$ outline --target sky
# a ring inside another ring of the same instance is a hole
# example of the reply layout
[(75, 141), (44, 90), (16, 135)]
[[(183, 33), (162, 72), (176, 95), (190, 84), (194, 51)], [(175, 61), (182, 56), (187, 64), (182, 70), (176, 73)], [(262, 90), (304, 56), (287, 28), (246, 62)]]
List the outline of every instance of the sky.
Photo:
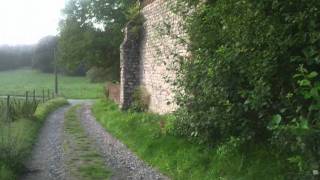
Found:
[(50, 35), (56, 35), (58, 32), (58, 25), (59, 21), (62, 16), (60, 11), (64, 8), (65, 0), (0, 0), (0, 45), (5, 44), (11, 45), (30, 44), (36, 44), (38, 40), (45, 36)]

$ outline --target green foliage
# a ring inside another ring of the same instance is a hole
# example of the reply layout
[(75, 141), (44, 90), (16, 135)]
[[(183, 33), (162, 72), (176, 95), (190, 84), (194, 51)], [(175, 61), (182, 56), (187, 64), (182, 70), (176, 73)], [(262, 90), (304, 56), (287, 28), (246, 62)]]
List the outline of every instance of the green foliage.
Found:
[(14, 174), (20, 174), (24, 168), (23, 162), (27, 156), (28, 156), (32, 149), (32, 145), (36, 138), (37, 131), (40, 127), (40, 124), (32, 120), (26, 119), (20, 119), (9, 124), (1, 122), (0, 127), (0, 161), (2, 165), (6, 167), (7, 170), (14, 172)]
[(284, 179), (283, 174), (286, 168), (282, 163), (286, 161), (282, 157), (278, 157), (278, 152), (271, 147), (265, 146), (259, 144), (243, 145), (243, 140), (236, 138), (230, 138), (226, 143), (220, 144), (216, 147), (212, 147), (205, 144), (199, 144), (190, 142), (184, 137), (175, 136), (171, 134), (171, 128), (175, 117), (171, 116), (161, 116), (148, 113), (126, 112), (119, 110), (118, 106), (110, 101), (100, 100), (93, 107), (93, 112), (100, 124), (104, 127), (117, 138), (123, 142), (134, 152), (141, 158), (173, 179), (180, 180), (201, 180), (224, 179), (251, 180), (261, 179), (262, 180), (279, 180)]
[(0, 111), (2, 115), (2, 117), (7, 116), (11, 120), (9, 121), (14, 121), (24, 117), (25, 118), (31, 118), (33, 115), (37, 107), (38, 107), (39, 101), (31, 101), (33, 100), (25, 101), (24, 99), (20, 99), (12, 98), (11, 96), (9, 106), (8, 108), (7, 104), (7, 100), (5, 99), (0, 99)]
[(107, 68), (107, 69), (99, 67), (91, 67), (87, 72), (87, 74), (86, 75), (89, 80), (94, 83), (100, 82), (113, 81), (119, 79), (120, 72), (114, 72), (115, 69), (113, 68)]
[[(179, 89), (177, 101), (181, 108), (177, 113), (176, 132), (196, 139), (201, 142), (219, 143), (225, 141), (231, 137), (238, 137), (247, 142), (267, 142), (270, 138), (290, 157), (289, 161), (297, 164), (297, 168), (287, 170), (289, 179), (311, 178), (313, 169), (319, 169), (319, 111), (319, 77), (318, 77), (320, 58), (319, 50), (320, 44), (319, 17), (320, 19), (320, 1), (314, 0), (308, 1), (304, 0), (288, 1), (266, 0), (258, 1), (246, 0), (242, 1), (232, 0), (218, 0), (198, 4), (197, 10), (188, 18), (186, 27), (190, 38), (190, 49), (192, 56), (188, 60), (179, 61), (177, 85)], [(188, 1), (196, 4), (198, 1)]]
[(131, 39), (136, 41), (138, 44), (141, 40), (142, 36), (143, 24), (145, 21), (145, 19), (142, 14), (138, 13), (129, 21), (128, 26), (129, 29), (128, 29), (130, 36)]
[[(66, 100), (62, 99), (54, 99), (42, 104), (40, 104), (32, 117), (30, 117), (27, 113), (25, 117), (21, 114), (18, 119), (10, 123), (6, 122), (4, 119), (0, 118), (0, 180), (9, 180), (16, 179), (21, 172), (22, 174), (25, 168), (23, 163), (30, 154), (34, 143), (37, 138), (37, 135), (43, 121), (47, 115), (58, 107), (66, 103)], [(15, 112), (22, 112), (20, 109)], [(35, 120), (34, 117), (37, 119), (39, 120)], [(14, 108), (21, 107), (18, 106)], [(17, 117), (16, 115), (13, 117)]]
[(131, 110), (139, 112), (144, 112), (148, 110), (150, 102), (150, 95), (147, 91), (145, 87), (141, 86), (139, 86), (135, 88), (133, 95), (133, 101), (130, 108)]
[(8, 168), (4, 165), (0, 164), (0, 179), (3, 180), (12, 180), (17, 178), (15, 174)]
[(128, 7), (125, 13), (126, 14), (126, 18), (129, 20), (132, 20), (139, 16), (140, 14), (140, 6), (137, 0), (136, 3), (132, 3), (130, 7), (129, 5), (129, 9)]
[(44, 103), (39, 105), (34, 114), (34, 117), (38, 120), (42, 121), (47, 117), (49, 113), (61, 106), (68, 104), (68, 101), (64, 98), (57, 98), (50, 100)]
[(48, 73), (52, 73), (54, 69), (54, 49), (56, 48), (57, 44), (58, 38), (54, 36), (48, 36), (43, 38), (42, 38), (36, 46), (33, 54), (32, 65), (32, 67), (43, 72)]
[(123, 0), (102, 0), (96, 1), (74, 0), (70, 0), (64, 10), (66, 18), (60, 25), (61, 32), (60, 33), (61, 37), (59, 41), (59, 56), (60, 62), (67, 67), (68, 71), (72, 71), (80, 65), (84, 66), (88, 69), (92, 67), (98, 67), (107, 69), (113, 69), (109, 72), (116, 73), (113, 77), (118, 78), (120, 63), (120, 52), (119, 48), (121, 43), (123, 40), (123, 34), (122, 30), (128, 21), (128, 15), (133, 15), (135, 1)]
[[(60, 37), (58, 45), (59, 57), (59, 63), (67, 72), (71, 74), (75, 71), (80, 67), (84, 66), (84, 69), (88, 69), (93, 66), (104, 68), (112, 66), (112, 68), (116, 68), (117, 61), (116, 63), (113, 59), (115, 55), (112, 51), (108, 52), (108, 41), (111, 40), (106, 37), (106, 33), (104, 33), (90, 26), (81, 26), (77, 19), (73, 19), (69, 18), (64, 21), (60, 28), (61, 28)], [(107, 59), (107, 56), (110, 56), (110, 59)]]
[(33, 51), (34, 46), (25, 46), (27, 45), (21, 46), (11, 46), (1, 45), (0, 48), (0, 71), (6, 70), (10, 70), (19, 68), (27, 66), (31, 66), (32, 57)]

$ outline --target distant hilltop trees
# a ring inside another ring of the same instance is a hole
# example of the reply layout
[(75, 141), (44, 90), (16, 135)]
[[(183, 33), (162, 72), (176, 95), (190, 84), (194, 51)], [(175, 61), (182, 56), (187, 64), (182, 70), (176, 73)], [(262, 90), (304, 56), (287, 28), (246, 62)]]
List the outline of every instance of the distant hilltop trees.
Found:
[(10, 70), (19, 68), (31, 65), (33, 53), (34, 46), (32, 45), (19, 45), (13, 46), (5, 45), (1, 45), (0, 48), (0, 71), (6, 70)]
[(46, 73), (52, 73), (54, 69), (54, 50), (57, 46), (58, 38), (55, 36), (47, 36), (39, 40), (38, 44), (35, 46), (32, 58), (32, 67)]
[(47, 36), (39, 40), (38, 44), (34, 45), (16, 45), (12, 46), (8, 45), (0, 45), (0, 71), (17, 69), (24, 67), (31, 67), (35, 69), (39, 70), (43, 72), (49, 73), (53, 72), (54, 50), (56, 48), (58, 39), (56, 36)]

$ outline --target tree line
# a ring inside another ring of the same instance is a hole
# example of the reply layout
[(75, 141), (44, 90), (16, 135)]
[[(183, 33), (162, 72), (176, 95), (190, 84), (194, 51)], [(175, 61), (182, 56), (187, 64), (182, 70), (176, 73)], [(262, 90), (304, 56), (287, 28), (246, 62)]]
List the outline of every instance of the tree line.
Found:
[(1, 46), (0, 47), (0, 71), (14, 69), (30, 65), (32, 61), (32, 58), (33, 46), (13, 46), (3, 45)]
[(70, 0), (63, 11), (65, 18), (60, 23), (60, 34), (58, 44), (58, 51), (59, 63), (64, 65), (65, 70), (71, 73), (78, 71), (80, 67), (86, 69), (88, 73), (87, 73), (93, 81), (106, 80), (119, 81), (120, 72), (120, 45), (123, 40), (123, 34), (122, 30), (135, 12), (137, 4), (135, 1), (127, 0), (102, 0), (98, 1), (90, 0)]
[(69, 0), (63, 11), (63, 19), (59, 24), (59, 34), (56, 36), (48, 36), (41, 39), (37, 45), (31, 46), (4, 48), (0, 47), (0, 59), (1, 65), (0, 70), (7, 70), (26, 66), (30, 66), (43, 72), (49, 73), (53, 72), (54, 62), (54, 49), (56, 49), (56, 57), (58, 61), (59, 70), (65, 74), (74, 75), (88, 75), (94, 81), (106, 81), (104, 80), (119, 81), (120, 72), (120, 52), (119, 48), (123, 38), (123, 34), (122, 30), (128, 22), (138, 10), (136, 1), (124, 0), (102, 0), (98, 1), (90, 0)]
[(53, 72), (53, 62), (54, 58), (53, 51), (57, 44), (57, 37), (53, 36), (48, 36), (41, 39), (37, 45), (17, 45), (13, 46), (5, 45), (0, 46), (0, 71), (16, 69), (26, 67), (32, 67), (39, 70), (43, 72), (49, 73)]

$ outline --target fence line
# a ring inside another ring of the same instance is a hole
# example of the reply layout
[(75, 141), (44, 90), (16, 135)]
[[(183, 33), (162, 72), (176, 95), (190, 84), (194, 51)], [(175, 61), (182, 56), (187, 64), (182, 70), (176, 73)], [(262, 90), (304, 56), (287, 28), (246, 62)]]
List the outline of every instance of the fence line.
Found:
[(32, 92), (32, 96), (30, 91), (26, 91), (24, 95), (0, 95), (0, 100), (3, 99), (6, 101), (5, 106), (6, 107), (5, 118), (8, 121), (10, 121), (11, 105), (12, 101), (18, 99), (22, 101), (23, 101), (24, 99), (26, 104), (30, 102), (35, 103), (41, 102), (43, 103), (55, 97), (55, 93), (54, 95), (53, 90), (52, 93), (51, 92), (49, 88), (46, 93), (44, 88), (41, 95), (36, 95), (36, 90), (33, 90)]

